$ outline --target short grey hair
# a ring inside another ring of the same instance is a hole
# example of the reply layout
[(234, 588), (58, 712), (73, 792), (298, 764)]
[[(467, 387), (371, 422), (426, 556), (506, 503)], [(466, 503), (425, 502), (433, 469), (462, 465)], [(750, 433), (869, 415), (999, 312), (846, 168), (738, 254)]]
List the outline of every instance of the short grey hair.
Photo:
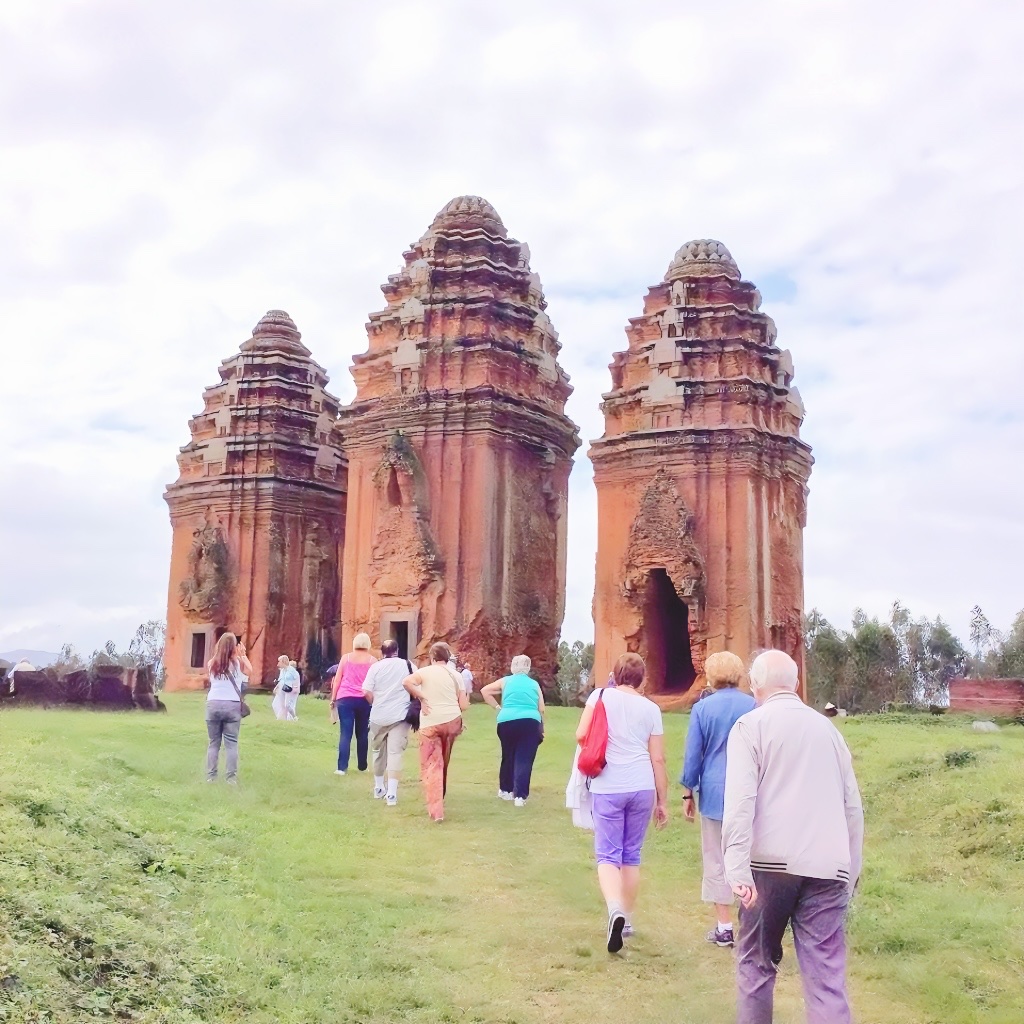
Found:
[(532, 666), (532, 662), (529, 656), (523, 654), (512, 657), (510, 669), (512, 674), (528, 674)]
[(796, 662), (785, 652), (777, 650), (766, 650), (757, 656), (751, 666), (749, 673), (752, 687), (760, 692), (783, 690), (797, 691), (799, 684), (799, 671)]

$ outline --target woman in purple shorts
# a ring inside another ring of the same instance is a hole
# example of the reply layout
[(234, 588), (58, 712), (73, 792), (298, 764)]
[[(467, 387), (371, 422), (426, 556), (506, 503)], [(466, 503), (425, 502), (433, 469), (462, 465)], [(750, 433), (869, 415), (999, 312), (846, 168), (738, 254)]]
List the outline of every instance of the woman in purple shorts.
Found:
[(577, 731), (577, 741), (584, 741), (599, 696), (606, 709), (609, 732), (605, 767), (590, 785), (599, 883), (608, 908), (607, 951), (619, 952), (624, 938), (633, 935), (631, 919), (639, 887), (641, 851), (652, 815), (659, 829), (668, 822), (667, 785), (661, 709), (640, 693), (645, 673), (644, 661), (635, 653), (620, 656), (613, 671), (615, 684), (593, 692), (588, 700)]

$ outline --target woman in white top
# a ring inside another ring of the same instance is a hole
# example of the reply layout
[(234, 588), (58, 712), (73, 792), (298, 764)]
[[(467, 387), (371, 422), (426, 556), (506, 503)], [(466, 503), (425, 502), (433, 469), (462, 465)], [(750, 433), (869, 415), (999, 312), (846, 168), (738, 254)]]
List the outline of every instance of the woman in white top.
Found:
[(284, 720), (297, 719), (295, 704), (300, 684), (300, 678), (297, 670), (293, 665), (287, 655), (281, 655), (278, 659), (279, 674), (274, 691), (274, 699), (272, 703), (272, 709), (277, 720)]
[(206, 708), (206, 718), (209, 741), (207, 757), (207, 782), (214, 782), (217, 777), (220, 750), (222, 743), (226, 749), (226, 780), (230, 783), (236, 782), (238, 763), (238, 741), (241, 719), (241, 695), (252, 668), (244, 647), (232, 633), (224, 633), (218, 641), (212, 658), (208, 663), (209, 689)]
[(588, 700), (575, 737), (581, 743), (585, 740), (598, 700), (603, 702), (609, 726), (605, 768), (590, 784), (599, 884), (608, 909), (607, 944), (608, 952), (619, 952), (624, 938), (633, 934), (631, 919), (640, 880), (641, 851), (652, 815), (659, 829), (668, 822), (667, 787), (661, 708), (640, 693), (646, 668), (638, 654), (621, 655), (613, 671), (615, 686), (595, 690)]

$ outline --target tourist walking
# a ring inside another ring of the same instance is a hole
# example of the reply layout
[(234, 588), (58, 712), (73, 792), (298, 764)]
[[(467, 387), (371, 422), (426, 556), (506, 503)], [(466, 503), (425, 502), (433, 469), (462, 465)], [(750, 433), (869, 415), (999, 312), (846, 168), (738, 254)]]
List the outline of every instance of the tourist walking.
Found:
[(704, 668), (709, 693), (691, 708), (681, 782), (683, 788), (683, 807), (685, 818), (691, 822), (695, 820), (695, 794), (699, 794), (699, 806), (703, 868), (702, 901), (715, 905), (716, 917), (715, 926), (706, 936), (707, 940), (721, 947), (732, 947), (735, 941), (732, 920), (733, 891), (726, 880), (722, 840), (726, 768), (726, 747), (730, 731), (737, 720), (756, 706), (753, 696), (738, 689), (747, 675), (742, 660), (732, 652), (718, 652), (707, 658)]
[(468, 697), (472, 696), (474, 689), (474, 677), (469, 662), (463, 664), (463, 667), (460, 674), (462, 678), (465, 691)]
[(429, 816), (436, 822), (443, 821), (448, 769), (454, 742), (463, 730), (462, 712), (469, 703), (458, 674), (447, 666), (452, 654), (447, 644), (440, 642), (430, 647), (430, 664), (410, 674), (404, 681), (405, 688), (411, 696), (421, 702), (420, 717), (420, 766), (421, 782)]
[(297, 720), (297, 705), (298, 699), (301, 693), (302, 681), (301, 674), (295, 659), (291, 659), (289, 663), (291, 668), (295, 674), (295, 678), (293, 689), (287, 694), (288, 700), (287, 710), (290, 720)]
[(607, 717), (608, 735), (604, 769), (590, 783), (598, 878), (607, 908), (607, 949), (614, 954), (622, 948), (623, 938), (633, 935), (632, 918), (640, 881), (641, 851), (652, 816), (659, 829), (668, 824), (667, 785), (661, 708), (640, 693), (646, 671), (642, 658), (629, 652), (620, 657), (613, 668), (614, 685), (595, 690), (588, 699), (576, 733), (577, 742), (584, 743), (598, 702), (602, 700)]
[[(501, 747), (501, 759), (499, 771), (499, 798), (512, 801), (516, 807), (523, 807), (529, 796), (533, 766), (539, 745), (543, 738), (544, 700), (539, 684), (528, 675), (532, 665), (531, 659), (525, 655), (518, 655), (511, 660), (511, 674), (484, 686), (481, 691), (484, 701), (497, 709), (497, 732)], [(500, 706), (497, 698), (501, 694)]]
[(296, 719), (295, 706), (291, 698), (297, 698), (300, 685), (299, 673), (286, 654), (278, 657), (278, 676), (273, 693), (272, 709), (275, 716), (278, 720), (287, 720)]
[(225, 747), (225, 781), (233, 784), (237, 781), (238, 761), (238, 744), (242, 712), (242, 694), (252, 670), (245, 648), (232, 633), (224, 633), (217, 642), (213, 656), (207, 664), (209, 684), (206, 707), (206, 721), (209, 741), (206, 768), (206, 780), (211, 783), (217, 779), (221, 746)]
[(414, 671), (407, 660), (398, 657), (399, 647), (395, 640), (387, 640), (381, 645), (382, 659), (370, 667), (363, 684), (363, 693), (370, 706), (369, 722), (373, 757), (374, 799), (384, 799), (387, 806), (396, 806), (403, 756), (408, 744), (411, 727), (406, 721), (411, 701), (403, 682)]
[(336, 774), (343, 775), (348, 771), (353, 734), (356, 740), (358, 771), (367, 771), (368, 763), (370, 705), (363, 694), (363, 684), (369, 669), (377, 660), (370, 652), (370, 637), (365, 633), (358, 633), (353, 640), (353, 651), (342, 656), (332, 687), (331, 702), (339, 723), (339, 747)]
[(728, 739), (723, 830), (726, 877), (741, 903), (737, 966), (737, 1024), (771, 1024), (777, 964), (782, 960), (782, 936), (790, 924), (803, 983), (807, 1024), (849, 1024), (851, 1017), (845, 982), (846, 956), (844, 926), (848, 902), (859, 878), (862, 863), (863, 815), (861, 799), (846, 741), (829, 720), (804, 704), (798, 695), (798, 666), (786, 653), (772, 649), (757, 656), (750, 669), (750, 683), (758, 707), (738, 720)]

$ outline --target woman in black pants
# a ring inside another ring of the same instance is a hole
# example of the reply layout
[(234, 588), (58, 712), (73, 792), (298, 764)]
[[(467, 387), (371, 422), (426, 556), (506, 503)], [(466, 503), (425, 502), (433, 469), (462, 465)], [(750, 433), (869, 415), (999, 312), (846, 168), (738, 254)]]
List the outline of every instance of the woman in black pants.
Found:
[[(531, 667), (531, 659), (524, 654), (512, 658), (510, 675), (487, 685), (480, 690), (484, 700), (498, 710), (497, 729), (502, 751), (499, 779), (499, 797), (505, 800), (513, 800), (516, 807), (524, 806), (529, 794), (533, 766), (538, 747), (543, 738), (544, 701), (539, 684), (527, 674)], [(496, 699), (501, 694), (501, 705)]]

